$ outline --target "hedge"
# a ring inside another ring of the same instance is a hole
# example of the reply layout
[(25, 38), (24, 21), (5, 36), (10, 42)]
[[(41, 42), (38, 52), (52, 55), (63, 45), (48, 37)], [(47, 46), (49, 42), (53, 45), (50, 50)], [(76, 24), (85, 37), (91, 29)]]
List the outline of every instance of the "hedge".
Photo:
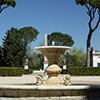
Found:
[(91, 76), (89, 75), (94, 76), (96, 76), (94, 75), (99, 76), (100, 74), (100, 67), (71, 67), (67, 69), (66, 72), (68, 74), (76, 76)]
[(0, 76), (22, 76), (23, 72), (24, 74), (24, 69), (20, 67), (0, 67)]
[(32, 74), (33, 73), (33, 69), (26, 69), (25, 71), (24, 69), (24, 74)]

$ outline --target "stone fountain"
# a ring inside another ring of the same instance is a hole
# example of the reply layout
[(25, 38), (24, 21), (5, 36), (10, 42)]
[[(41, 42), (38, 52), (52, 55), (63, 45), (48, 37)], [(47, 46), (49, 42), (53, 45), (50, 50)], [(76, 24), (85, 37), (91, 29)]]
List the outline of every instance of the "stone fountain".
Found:
[[(24, 98), (24, 100), (26, 100), (26, 98), (31, 97), (28, 100), (32, 99), (37, 100), (38, 98), (42, 100), (42, 99), (51, 100), (51, 99), (53, 100), (57, 99), (58, 100), (66, 99), (71, 100), (71, 98), (75, 100), (100, 100), (100, 85), (95, 85), (83, 84), (85, 85), (79, 84), (81, 85), (73, 84), (75, 85), (71, 84), (70, 86), (64, 86), (69, 84), (70, 83), (69, 76), (64, 77), (64, 80), (60, 81), (58, 78), (58, 76), (60, 73), (62, 69), (57, 65), (57, 61), (60, 55), (64, 53), (66, 50), (70, 49), (70, 47), (64, 46), (39, 46), (41, 47), (37, 47), (34, 49), (41, 51), (43, 55), (44, 55), (48, 58), (49, 64), (49, 65), (45, 70), (45, 71), (48, 75), (48, 79), (46, 80), (44, 80), (41, 76), (37, 76), (37, 80), (38, 86), (37, 84), (29, 85), (25, 83), (26, 84), (22, 84), (18, 85), (19, 84), (11, 85), (0, 85), (0, 98), (3, 97), (7, 98), (5, 100), (9, 99), (10, 96), (12, 98), (10, 99), (19, 100), (23, 100), (23, 96)], [(63, 84), (65, 85), (62, 85)]]
[(61, 81), (58, 79), (58, 75), (61, 73), (62, 69), (57, 65), (58, 59), (60, 56), (60, 55), (64, 54), (65, 51), (70, 49), (70, 47), (66, 46), (38, 46), (40, 47), (35, 47), (35, 49), (40, 51), (43, 55), (47, 57), (49, 64), (49, 65), (45, 70), (46, 74), (47, 72), (48, 78), (45, 82), (41, 77), (37, 77), (37, 83), (42, 84), (62, 84), (69, 85), (70, 83), (70, 77), (68, 76), (65, 77), (63, 81)]

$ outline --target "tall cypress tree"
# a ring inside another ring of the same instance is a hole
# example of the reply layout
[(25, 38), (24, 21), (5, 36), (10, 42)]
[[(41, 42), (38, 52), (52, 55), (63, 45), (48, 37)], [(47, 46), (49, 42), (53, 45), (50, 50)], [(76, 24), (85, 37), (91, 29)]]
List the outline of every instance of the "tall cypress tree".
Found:
[(17, 66), (15, 67), (19, 66), (23, 66), (23, 57), (25, 56), (25, 52), (23, 48), (24, 48), (23, 45), (23, 44), (20, 39), (20, 35), (18, 35), (19, 33), (17, 29), (13, 28), (12, 27), (10, 31), (9, 29), (6, 33), (6, 35), (3, 40), (3, 60), (4, 64), (2, 65), (7, 66)]

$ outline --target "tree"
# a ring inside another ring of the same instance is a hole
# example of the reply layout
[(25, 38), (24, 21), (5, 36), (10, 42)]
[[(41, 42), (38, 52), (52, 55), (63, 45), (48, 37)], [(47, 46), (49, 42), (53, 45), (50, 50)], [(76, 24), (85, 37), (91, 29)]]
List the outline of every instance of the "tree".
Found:
[(42, 68), (43, 64), (43, 59), (44, 61), (43, 57), (44, 56), (39, 53), (35, 53), (35, 52), (30, 56), (29, 56), (28, 60), (29, 58), (29, 67), (30, 67), (36, 70), (36, 69), (40, 70), (38, 69), (44, 69)]
[(79, 67), (85, 66), (85, 62), (86, 58), (85, 60), (86, 56), (85, 58), (86, 55), (83, 50), (75, 47), (74, 47), (70, 50), (71, 51), (66, 53), (66, 54), (60, 56), (59, 60), (59, 64), (60, 66), (67, 65), (67, 67), (76, 67), (74, 66)]
[(38, 32), (35, 28), (31, 27), (26, 27), (19, 29), (19, 30), (15, 28), (12, 28), (6, 32), (6, 35), (3, 39), (3, 47), (2, 45), (3, 49), (3, 57), (4, 65), (7, 66), (23, 66), (23, 64), (26, 54), (26, 49), (29, 43), (33, 41), (31, 40), (35, 40), (38, 33)]
[(12, 28), (6, 32), (6, 34), (3, 39), (3, 47), (2, 45), (3, 53), (2, 62), (3, 64), (1, 65), (6, 66), (11, 66), (20, 67), (18, 66), (22, 67), (23, 65), (23, 58), (25, 55), (24, 47), (22, 41), (20, 41), (20, 39), (18, 31), (16, 28)]
[(32, 49), (29, 45), (28, 50), (28, 56), (29, 64), (28, 62), (29, 67), (35, 70), (38, 69), (42, 69), (43, 63), (44, 58), (43, 55), (34, 51), (33, 48)]
[(3, 58), (2, 60), (3, 56), (3, 50), (1, 45), (0, 48), (0, 66), (4, 65), (3, 64)]
[(14, 0), (0, 0), (0, 13), (5, 9), (9, 7), (10, 6), (15, 7), (16, 5), (16, 1)]
[[(87, 10), (87, 15), (89, 16), (89, 20), (88, 24), (89, 30), (87, 38), (87, 44), (86, 42), (87, 48), (87, 66), (90, 66), (90, 61), (91, 63), (90, 58), (91, 44), (92, 33), (93, 34), (95, 32), (98, 27), (100, 23), (100, 0), (75, 0), (76, 2), (76, 4), (78, 4), (82, 6), (86, 6), (85, 7)], [(97, 18), (97, 22), (96, 20), (95, 25), (93, 25), (93, 21)], [(97, 16), (98, 14), (98, 18)]]
[(20, 36), (23, 43), (25, 47), (31, 42), (33, 41), (34, 42), (37, 37), (38, 33), (39, 34), (38, 30), (30, 26), (26, 27), (19, 29)]
[(70, 52), (70, 53), (74, 58), (75, 56), (76, 62), (76, 66), (85, 66), (86, 56), (85, 52), (81, 49), (76, 47), (73, 47)]
[(64, 34), (60, 32), (54, 32), (49, 35), (48, 36), (48, 45), (52, 45), (52, 41), (54, 41), (55, 45), (60, 46), (71, 46), (75, 43), (74, 42), (71, 36), (67, 34)]
[(32, 42), (32, 41), (36, 41), (34, 40), (36, 39), (38, 34), (39, 34), (38, 30), (30, 26), (28, 27), (26, 27), (19, 29), (20, 36), (21, 38), (22, 43), (23, 41), (24, 48), (25, 54), (26, 52), (24, 59), (25, 61), (27, 59), (28, 61), (28, 53), (27, 55), (28, 44)]

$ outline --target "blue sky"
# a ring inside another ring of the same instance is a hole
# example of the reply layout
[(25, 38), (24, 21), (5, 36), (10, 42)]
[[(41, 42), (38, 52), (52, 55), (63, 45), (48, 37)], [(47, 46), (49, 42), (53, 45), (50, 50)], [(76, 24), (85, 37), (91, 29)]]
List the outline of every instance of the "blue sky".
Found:
[[(16, 0), (16, 4), (17, 3), (15, 8), (10, 7), (8, 8), (0, 14), (0, 44), (2, 44), (2, 38), (3, 38), (6, 31), (12, 27), (19, 28), (17, 29), (28, 26), (32, 26), (36, 28), (40, 33), (38, 36), (37, 40), (32, 44), (32, 47), (40, 45), (43, 41), (44, 35), (45, 33), (49, 34), (53, 32), (60, 32), (69, 34), (73, 39), (75, 42), (73, 46), (75, 46), (79, 48), (82, 48), (85, 52), (86, 46), (86, 42), (88, 31), (88, 25), (87, 23), (89, 19), (88, 20), (88, 15), (86, 14), (86, 10), (84, 7), (78, 6), (75, 4), (75, 0)], [(95, 50), (100, 50), (100, 45), (99, 47), (100, 38), (99, 40), (100, 34), (100, 26), (95, 33), (93, 35), (91, 45), (94, 49)]]

